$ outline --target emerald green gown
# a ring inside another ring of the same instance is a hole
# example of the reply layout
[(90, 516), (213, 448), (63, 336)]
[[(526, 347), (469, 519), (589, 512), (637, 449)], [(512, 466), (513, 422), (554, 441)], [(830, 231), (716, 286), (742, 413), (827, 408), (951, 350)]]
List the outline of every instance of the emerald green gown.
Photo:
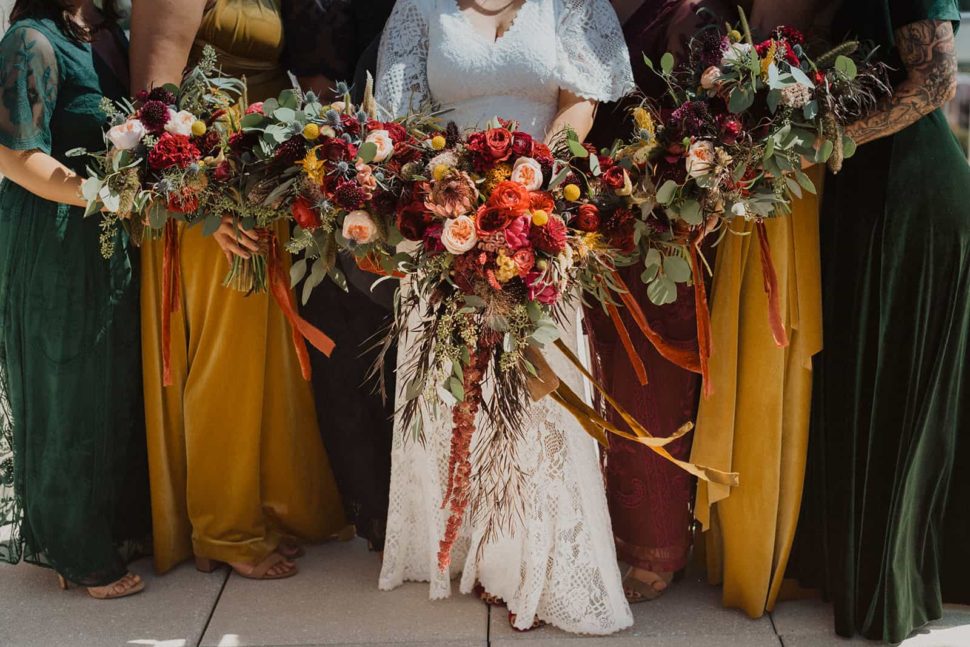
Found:
[[(835, 604), (836, 631), (844, 637), (859, 633), (871, 639), (898, 643), (923, 624), (941, 617), (943, 601), (970, 603), (970, 292), (970, 169), (940, 110), (897, 134), (862, 146), (839, 175), (827, 177), (822, 212), (822, 246), (825, 349), (818, 362), (807, 479), (797, 545), (791, 571), (805, 583), (822, 588)], [(901, 81), (904, 71), (894, 44), (894, 29), (923, 20), (953, 21), (955, 29), (960, 19), (957, 0), (846, 0), (836, 23), (836, 34), (851, 33), (876, 42)]]
[[(105, 261), (100, 254), (99, 218), (83, 218), (83, 210), (42, 199), (6, 179), (0, 186), (0, 560), (15, 563), (22, 560), (51, 567), (69, 580), (85, 586), (101, 586), (123, 577), (129, 551), (148, 531), (147, 475), (141, 393), (137, 278), (134, 257), (124, 233), (117, 234), (114, 256)], [(72, 42), (49, 20), (24, 20), (14, 23), (0, 42), (0, 144), (13, 150), (41, 150), (80, 172), (85, 160), (65, 156), (74, 147), (103, 148), (101, 128), (105, 118), (98, 105), (103, 95), (118, 99), (127, 94), (125, 86), (94, 53), (90, 44)]]

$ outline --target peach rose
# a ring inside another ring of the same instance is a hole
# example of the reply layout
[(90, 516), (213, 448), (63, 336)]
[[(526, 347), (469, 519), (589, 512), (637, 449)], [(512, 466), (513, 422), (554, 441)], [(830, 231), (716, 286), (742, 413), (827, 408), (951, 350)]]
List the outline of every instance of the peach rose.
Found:
[(138, 146), (147, 133), (147, 130), (141, 121), (137, 119), (129, 119), (123, 123), (113, 127), (108, 131), (107, 136), (114, 147), (120, 150), (129, 150)]
[(188, 111), (183, 110), (177, 112), (169, 108), (169, 118), (164, 127), (167, 132), (177, 135), (182, 135), (187, 137), (192, 135), (192, 126), (197, 120), (196, 116)]
[(713, 90), (718, 84), (721, 77), (721, 70), (716, 66), (709, 66), (703, 73), (700, 80), (701, 87), (706, 90)]
[(689, 175), (694, 178), (701, 177), (710, 173), (714, 167), (714, 161), (715, 151), (714, 146), (711, 142), (701, 140), (693, 143), (688, 150), (686, 160), (686, 168)]
[(441, 241), (448, 252), (454, 255), (461, 255), (473, 249), (478, 241), (475, 222), (472, 218), (463, 215), (445, 221), (441, 237)]
[(369, 244), (377, 240), (378, 234), (377, 226), (370, 214), (366, 211), (362, 210), (356, 210), (347, 214), (344, 220), (342, 231), (343, 236), (347, 239), (359, 245)]
[(393, 142), (388, 131), (382, 129), (371, 131), (364, 142), (376, 144), (377, 150), (373, 160), (378, 163), (383, 162), (390, 158), (393, 154), (394, 150)]
[(527, 157), (521, 157), (514, 164), (511, 176), (511, 180), (522, 185), (529, 191), (535, 191), (542, 187), (543, 179), (543, 174), (541, 165), (534, 159)]

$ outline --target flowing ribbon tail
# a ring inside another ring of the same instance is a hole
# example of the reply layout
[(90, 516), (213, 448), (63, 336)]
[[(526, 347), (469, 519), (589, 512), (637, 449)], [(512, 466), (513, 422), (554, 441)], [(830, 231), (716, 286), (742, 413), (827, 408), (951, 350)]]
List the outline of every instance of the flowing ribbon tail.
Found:
[(697, 373), (701, 372), (700, 360), (698, 354), (689, 350), (679, 349), (672, 346), (658, 333), (652, 329), (643, 311), (618, 272), (613, 271), (613, 279), (619, 288), (618, 296), (638, 327), (644, 335), (664, 358), (685, 370)]
[(573, 414), (588, 433), (601, 444), (606, 444), (607, 433), (613, 434), (644, 446), (689, 473), (702, 480), (730, 487), (738, 487), (740, 480), (737, 472), (727, 472), (677, 459), (664, 448), (693, 429), (693, 424), (689, 422), (684, 425), (672, 436), (664, 438), (654, 437), (599, 384), (578, 358), (562, 341), (558, 340), (555, 345), (575, 367), (592, 383), (594, 387), (630, 428), (633, 433), (622, 430), (603, 418), (580, 398), (562, 381), (553, 397)]
[(710, 375), (710, 359), (713, 347), (711, 317), (705, 282), (699, 259), (700, 253), (698, 247), (699, 241), (691, 245), (691, 262), (694, 288), (695, 312), (697, 323), (698, 354), (703, 384), (703, 390), (705, 397), (713, 396), (713, 385)]
[(649, 383), (645, 365), (635, 349), (629, 332), (616, 305), (609, 302), (606, 306), (610, 317), (619, 335), (619, 337), (631, 363), (641, 386), (645, 386)]
[(374, 254), (369, 254), (355, 259), (358, 268), (363, 271), (383, 277), (390, 276), (397, 279), (403, 279), (406, 275), (402, 272), (389, 272), (384, 269), (376, 258)]
[(766, 229), (763, 221), (759, 221), (756, 226), (759, 239), (761, 260), (764, 278), (764, 289), (768, 297), (769, 323), (775, 343), (779, 347), (786, 347), (790, 344), (781, 313), (780, 298), (777, 275), (773, 262)]
[(172, 314), (179, 310), (181, 301), (180, 288), (181, 279), (180, 274), (179, 243), (177, 224), (174, 220), (169, 220), (165, 226), (163, 234), (162, 287), (162, 310), (161, 315), (162, 337), (163, 386), (172, 386), (173, 380), (171, 361), (171, 326)]
[(293, 295), (290, 289), (287, 273), (283, 271), (277, 240), (274, 236), (269, 245), (268, 271), (271, 293), (290, 324), (292, 337), (304, 379), (309, 381), (312, 375), (309, 354), (304, 341), (308, 341), (316, 348), (326, 356), (330, 357), (335, 346), (334, 342), (325, 334), (317, 328), (299, 316)]

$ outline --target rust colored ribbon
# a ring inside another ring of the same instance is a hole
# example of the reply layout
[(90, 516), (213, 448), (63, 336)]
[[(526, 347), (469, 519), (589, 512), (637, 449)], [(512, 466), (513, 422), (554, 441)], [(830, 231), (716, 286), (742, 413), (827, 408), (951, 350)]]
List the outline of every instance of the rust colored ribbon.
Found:
[(693, 429), (693, 423), (687, 422), (674, 434), (665, 438), (655, 437), (645, 428), (600, 385), (577, 357), (562, 341), (558, 340), (554, 343), (567, 359), (591, 382), (593, 386), (629, 427), (632, 432), (622, 430), (606, 420), (587, 404), (562, 380), (552, 397), (573, 414), (576, 419), (591, 436), (603, 445), (607, 444), (607, 434), (612, 434), (642, 445), (684, 470), (702, 480), (731, 487), (738, 487), (740, 479), (738, 473), (726, 472), (675, 458), (665, 447), (686, 434)]
[(700, 253), (699, 246), (703, 238), (698, 238), (691, 246), (691, 264), (694, 286), (695, 314), (697, 325), (698, 356), (702, 378), (704, 395), (709, 398), (713, 393), (713, 384), (710, 378), (710, 360), (713, 345), (711, 317), (705, 282), (700, 263)]
[(181, 278), (180, 272), (178, 224), (173, 220), (169, 220), (166, 224), (163, 233), (162, 288), (162, 311), (161, 315), (162, 341), (163, 386), (171, 386), (173, 382), (171, 363), (171, 325), (172, 315), (180, 309), (181, 296), (180, 289)]
[(379, 263), (374, 254), (368, 254), (364, 256), (356, 258), (356, 264), (360, 270), (383, 277), (390, 276), (397, 279), (404, 279), (406, 275), (402, 272), (394, 272), (388, 273)]
[(309, 354), (304, 339), (329, 358), (335, 346), (334, 342), (325, 334), (298, 315), (293, 293), (290, 289), (288, 273), (283, 268), (277, 239), (274, 235), (269, 244), (267, 264), (270, 292), (290, 323), (293, 342), (300, 364), (302, 374), (305, 380), (311, 380), (311, 370)]
[(786, 347), (790, 344), (781, 313), (780, 298), (777, 275), (773, 262), (766, 229), (763, 220), (756, 223), (757, 232), (759, 239), (761, 260), (764, 278), (764, 289), (768, 298), (768, 308), (769, 324), (775, 342), (778, 347)]
[[(619, 288), (618, 296), (638, 327), (644, 335), (664, 358), (682, 368), (695, 373), (701, 373), (701, 365), (698, 353), (673, 347), (658, 333), (652, 329), (643, 311), (618, 272), (614, 271), (613, 278)], [(626, 328), (620, 318), (619, 323), (624, 326), (622, 330), (618, 329), (622, 337)], [(629, 337), (628, 331), (625, 336)]]

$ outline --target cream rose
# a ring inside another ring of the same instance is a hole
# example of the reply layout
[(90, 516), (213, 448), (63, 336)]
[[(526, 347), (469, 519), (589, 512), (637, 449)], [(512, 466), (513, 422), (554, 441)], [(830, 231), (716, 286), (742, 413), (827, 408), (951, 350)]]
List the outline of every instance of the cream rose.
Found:
[(529, 191), (536, 191), (541, 188), (543, 181), (543, 174), (541, 165), (535, 159), (527, 157), (521, 157), (514, 164), (511, 176), (511, 180), (522, 185)]
[(189, 112), (184, 110), (177, 112), (169, 108), (169, 119), (165, 126), (165, 130), (170, 133), (177, 135), (192, 136), (192, 126), (197, 120), (196, 116)]
[(713, 170), (715, 153), (714, 145), (710, 142), (701, 140), (693, 143), (690, 147), (687, 154), (686, 163), (687, 172), (691, 177), (696, 178), (709, 174)]
[(702, 88), (706, 90), (713, 90), (717, 85), (721, 78), (721, 74), (720, 69), (716, 66), (710, 66), (702, 74), (700, 82)]
[(129, 150), (136, 147), (140, 143), (147, 133), (147, 130), (140, 120), (136, 119), (129, 119), (123, 123), (113, 127), (108, 131), (107, 136), (114, 147), (120, 150)]
[(351, 212), (346, 215), (343, 223), (342, 234), (345, 238), (359, 245), (369, 244), (377, 240), (378, 234), (378, 229), (376, 224), (371, 216), (367, 211), (361, 210), (357, 210)]
[(478, 241), (475, 222), (471, 217), (463, 215), (447, 220), (444, 225), (441, 237), (441, 241), (448, 252), (454, 255), (461, 255), (473, 249)]
[(370, 132), (366, 138), (365, 142), (376, 144), (377, 151), (372, 161), (380, 163), (388, 159), (393, 155), (394, 149), (393, 142), (387, 130), (375, 130)]

